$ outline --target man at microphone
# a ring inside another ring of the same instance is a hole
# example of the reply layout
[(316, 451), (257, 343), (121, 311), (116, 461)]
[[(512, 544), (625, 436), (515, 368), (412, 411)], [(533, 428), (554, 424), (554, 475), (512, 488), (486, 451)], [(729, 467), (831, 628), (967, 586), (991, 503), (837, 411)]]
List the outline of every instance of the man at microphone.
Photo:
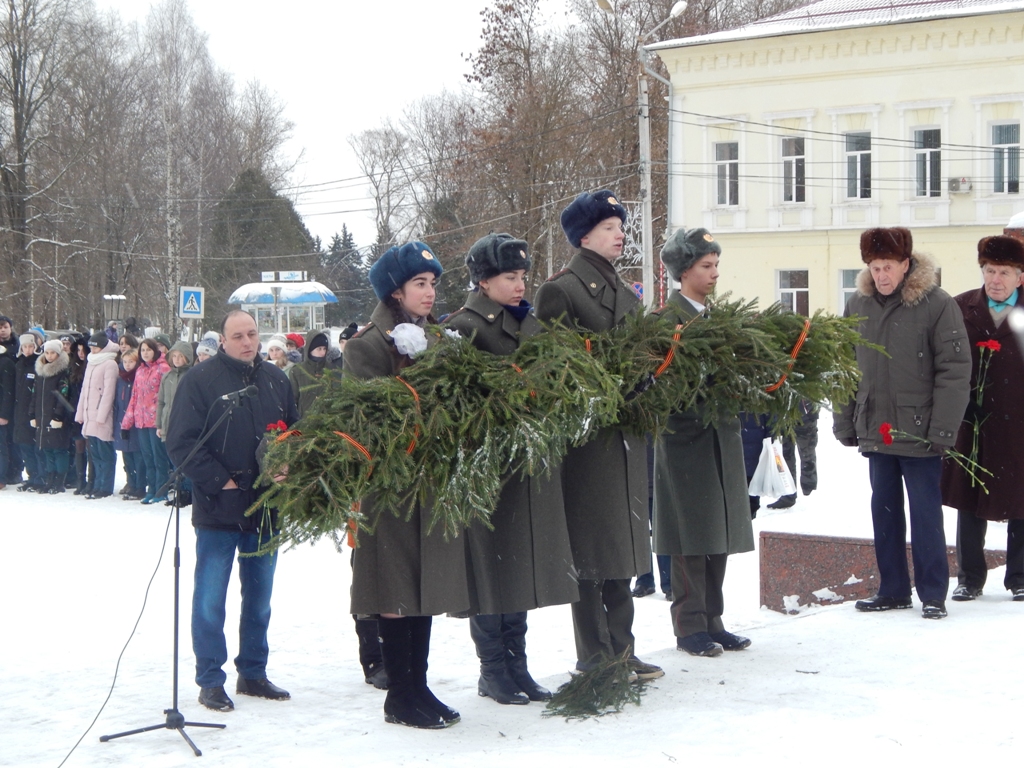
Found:
[[(196, 561), (191, 626), (200, 704), (216, 711), (231, 711), (235, 706), (223, 687), (227, 677), (222, 668), (228, 658), (224, 629), (227, 590), (236, 553), (253, 553), (272, 535), (276, 514), (244, 514), (264, 490), (256, 484), (260, 473), (257, 450), (268, 426), (282, 421), (289, 425), (299, 419), (287, 375), (274, 365), (262, 363), (257, 325), (250, 313), (233, 310), (222, 320), (220, 352), (184, 375), (175, 396), (173, 415), (166, 437), (167, 453), (193, 483), (192, 521), (196, 535)], [(234, 661), (238, 673), (236, 693), (276, 700), (289, 699), (291, 694), (267, 680), (268, 630), (271, 597), (277, 552), (268, 555), (238, 558), (242, 594), (238, 654)], [(189, 460), (185, 461), (209, 425), (213, 425), (228, 407), (234, 410)]]

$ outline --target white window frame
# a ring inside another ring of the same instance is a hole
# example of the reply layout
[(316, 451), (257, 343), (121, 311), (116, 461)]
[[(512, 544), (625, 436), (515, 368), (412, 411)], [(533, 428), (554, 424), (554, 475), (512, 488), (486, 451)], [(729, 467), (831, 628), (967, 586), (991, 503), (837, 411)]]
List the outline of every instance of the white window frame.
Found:
[[(809, 288), (810, 276), (810, 269), (777, 269), (775, 276), (776, 299), (784, 308), (805, 316), (810, 316)], [(802, 273), (805, 279), (806, 287), (782, 287), (782, 280), (783, 274)], [(799, 307), (800, 301), (798, 297), (803, 294), (807, 311), (801, 312)]]
[[(806, 193), (807, 189), (806, 176), (806, 138), (801, 135), (781, 136), (779, 147), (780, 154), (782, 159), (782, 201), (783, 205), (806, 203)], [(786, 154), (790, 150), (794, 154)]]
[[(856, 269), (840, 269), (838, 274), (839, 280), (839, 312), (841, 313), (845, 308), (849, 298), (857, 292), (857, 278), (863, 269), (854, 268)], [(852, 285), (847, 287), (845, 279), (848, 274), (852, 277)]]
[[(912, 130), (913, 173), (912, 182), (914, 186), (914, 197), (920, 199), (935, 199), (943, 197), (942, 170), (943, 159), (942, 154), (942, 126), (927, 125), (925, 126), (915, 126)], [(938, 146), (931, 147), (918, 145), (926, 141), (925, 133), (936, 132), (938, 139)], [(933, 166), (938, 165), (937, 171)]]
[[(715, 173), (714, 180), (714, 205), (719, 208), (732, 207), (738, 207), (740, 194), (739, 167), (739, 157), (740, 151), (739, 140), (722, 142), (713, 142), (713, 149)], [(727, 146), (735, 147), (735, 158), (719, 159), (719, 148)], [(725, 203), (721, 199), (723, 180), (725, 185)], [(735, 200), (730, 200), (732, 191), (735, 191)]]
[[(1020, 173), (1021, 143), (1020, 138), (1021, 120), (1003, 120), (990, 122), (988, 134), (991, 138), (992, 156), (991, 164), (992, 176), (992, 184), (991, 195), (1020, 195)], [(1017, 130), (1017, 141), (1013, 143), (995, 144), (995, 131), (1000, 127), (1016, 126)], [(1015, 181), (1017, 189), (1009, 189)], [(1015, 178), (1011, 178), (1013, 169), (1016, 171)], [(998, 183), (1003, 189), (996, 188)], [(1015, 162), (1011, 158), (1015, 154)]]
[[(871, 141), (872, 135), (871, 131), (849, 131), (843, 134), (844, 138), (845, 200), (870, 200), (873, 196), (872, 153)], [(850, 137), (866, 135), (868, 143), (867, 149), (849, 149)], [(855, 184), (856, 194), (849, 195), (851, 182)], [(866, 168), (867, 188), (867, 195), (863, 195)], [(855, 169), (852, 178), (850, 172), (852, 159)]]

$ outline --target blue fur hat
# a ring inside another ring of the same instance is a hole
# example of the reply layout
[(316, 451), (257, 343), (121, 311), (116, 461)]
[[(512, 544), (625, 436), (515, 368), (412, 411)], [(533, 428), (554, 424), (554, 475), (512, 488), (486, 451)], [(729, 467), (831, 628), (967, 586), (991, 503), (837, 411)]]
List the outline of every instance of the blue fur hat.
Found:
[(412, 241), (399, 246), (394, 246), (386, 251), (373, 265), (368, 273), (371, 285), (377, 298), (382, 301), (404, 285), (407, 281), (424, 272), (431, 272), (439, 278), (444, 270), (430, 248), (424, 242)]
[(570, 244), (577, 248), (581, 247), (581, 240), (600, 222), (612, 217), (618, 217), (625, 224), (627, 217), (626, 209), (609, 189), (591, 193), (582, 193), (562, 211), (560, 219), (562, 228)]

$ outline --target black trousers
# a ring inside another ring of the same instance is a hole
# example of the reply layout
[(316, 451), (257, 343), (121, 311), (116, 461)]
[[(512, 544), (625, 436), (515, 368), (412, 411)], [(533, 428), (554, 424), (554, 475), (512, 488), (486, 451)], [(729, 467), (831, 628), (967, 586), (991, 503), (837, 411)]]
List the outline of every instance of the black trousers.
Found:
[(782, 438), (783, 457), (796, 483), (798, 477), (795, 450), (799, 449), (800, 461), (799, 486), (805, 495), (817, 489), (817, 476), (816, 449), (818, 441), (818, 433), (817, 412), (812, 421), (806, 421), (795, 428), (796, 442), (788, 437)]
[(620, 655), (629, 649), (631, 654), (634, 643), (632, 628), (634, 610), (630, 586), (631, 578), (610, 580), (580, 580), (578, 584), (580, 599), (571, 605), (577, 653), (577, 668), (584, 669), (589, 665), (602, 659)]
[(700, 632), (720, 632), (724, 630), (722, 615), (724, 611), (723, 587), (728, 554), (711, 555), (672, 555), (672, 582), (674, 599), (670, 610), (675, 636), (681, 638)]
[[(987, 566), (984, 555), (984, 548), (988, 521), (966, 511), (958, 511), (957, 536), (958, 583), (982, 589), (987, 579)], [(1024, 587), (1024, 519), (1007, 520), (1007, 554), (1004, 587), (1008, 590)]]

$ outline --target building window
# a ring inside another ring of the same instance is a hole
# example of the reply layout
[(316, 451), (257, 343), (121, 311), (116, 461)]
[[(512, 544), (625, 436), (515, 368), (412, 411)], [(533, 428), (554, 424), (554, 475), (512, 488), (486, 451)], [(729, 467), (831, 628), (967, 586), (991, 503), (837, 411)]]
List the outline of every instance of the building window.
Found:
[(939, 197), (941, 193), (941, 129), (922, 129), (914, 131), (915, 163), (916, 197)]
[(992, 125), (993, 165), (994, 193), (1018, 194), (1020, 190), (1020, 123)]
[(805, 170), (804, 137), (791, 137), (782, 139), (783, 173), (783, 202), (805, 202)]
[(857, 278), (861, 271), (860, 269), (844, 269), (840, 271), (841, 284), (840, 287), (840, 306), (845, 308), (848, 301), (857, 291)]
[(778, 300), (785, 309), (805, 316), (809, 315), (808, 270), (781, 270), (777, 272), (778, 290)]
[(717, 205), (738, 205), (738, 142), (727, 142), (725, 143), (716, 143), (715, 148), (717, 183)]
[(845, 135), (847, 174), (847, 198), (854, 198), (867, 199), (871, 198), (871, 132), (852, 132)]

